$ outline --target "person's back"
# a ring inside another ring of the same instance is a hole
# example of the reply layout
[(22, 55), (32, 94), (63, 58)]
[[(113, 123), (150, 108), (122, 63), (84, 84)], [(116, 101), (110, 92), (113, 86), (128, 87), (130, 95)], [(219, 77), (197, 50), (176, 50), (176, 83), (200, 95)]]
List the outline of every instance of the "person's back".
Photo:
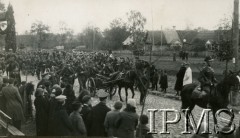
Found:
[(140, 118), (140, 123), (137, 128), (136, 135), (137, 138), (153, 138), (152, 134), (148, 134), (148, 132), (151, 130), (146, 126), (148, 123), (148, 116), (146, 115), (141, 115)]
[(82, 106), (80, 102), (78, 101), (74, 101), (76, 102), (73, 102), (72, 106), (73, 112), (71, 113), (69, 118), (70, 118), (73, 128), (73, 135), (76, 136), (84, 136), (82, 135), (86, 136), (87, 133), (85, 125), (82, 118), (80, 114), (80, 112), (82, 108)]
[(13, 86), (13, 79), (9, 79), (9, 82), (10, 84), (2, 89), (2, 93), (6, 101), (6, 112), (13, 120), (13, 125), (19, 129), (21, 129), (21, 121), (25, 120), (24, 119), (23, 107), (23, 103), (19, 93), (16, 87)]
[(118, 136), (117, 132), (117, 128), (115, 124), (115, 120), (117, 120), (119, 114), (122, 107), (122, 103), (118, 101), (116, 102), (115, 102), (114, 106), (114, 110), (108, 112), (105, 118), (104, 124), (105, 128), (108, 133), (108, 136), (111, 137), (113, 136), (116, 137)]
[(136, 112), (136, 103), (134, 99), (129, 99), (127, 105), (127, 107), (123, 110), (125, 111), (120, 112), (118, 118), (115, 122), (116, 126), (118, 129), (118, 137), (123, 138), (133, 138), (134, 136), (134, 132), (136, 129), (138, 122), (138, 116)]

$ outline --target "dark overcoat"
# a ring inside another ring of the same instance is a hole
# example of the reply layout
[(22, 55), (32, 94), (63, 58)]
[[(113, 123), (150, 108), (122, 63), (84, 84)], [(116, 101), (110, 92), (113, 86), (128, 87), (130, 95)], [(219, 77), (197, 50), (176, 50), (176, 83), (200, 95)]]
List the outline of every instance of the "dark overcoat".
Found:
[(109, 112), (111, 109), (108, 107), (107, 107), (105, 103), (101, 102), (100, 103), (93, 107), (93, 108), (89, 114), (87, 118), (88, 126), (89, 130), (86, 131), (88, 131), (88, 135), (91, 136), (107, 137), (107, 132), (105, 130), (104, 126), (104, 122), (107, 112)]
[(59, 104), (56, 110), (53, 115), (53, 135), (56, 136), (71, 136), (73, 132), (73, 127), (70, 119), (65, 108), (62, 107), (64, 106), (59, 106)]
[(174, 89), (177, 91), (181, 91), (183, 86), (183, 79), (186, 71), (186, 67), (184, 67), (182, 66), (176, 75), (176, 81)]
[(48, 131), (48, 116), (49, 104), (47, 100), (42, 96), (38, 96), (34, 101), (34, 105), (36, 110), (36, 116), (35, 114), (36, 120), (36, 128), (37, 136), (47, 136), (48, 134), (47, 129)]
[[(92, 107), (88, 105), (84, 104), (80, 113), (84, 122), (86, 127), (88, 127), (87, 124), (88, 124), (87, 121), (87, 117), (90, 112), (92, 109)], [(87, 129), (88, 131), (88, 128)]]
[(134, 131), (135, 131), (138, 124), (138, 120), (139, 116), (136, 113), (127, 111), (124, 111), (119, 113), (118, 120), (117, 118), (115, 122), (117, 129), (118, 127), (118, 137), (121, 138), (134, 138)]
[(86, 128), (82, 118), (79, 112), (77, 112), (73, 111), (70, 115), (70, 119), (73, 126), (74, 132), (73, 130), (73, 135), (76, 136), (86, 136), (87, 134)]
[(6, 111), (7, 115), (9, 115), (13, 120), (14, 121), (24, 121), (23, 104), (22, 100), (17, 88), (15, 87), (11, 84), (7, 86), (2, 89), (2, 93), (4, 98), (5, 98), (6, 104)]
[(159, 84), (160, 83), (162, 89), (164, 89), (168, 88), (168, 78), (166, 74), (165, 74), (161, 76), (160, 80)]

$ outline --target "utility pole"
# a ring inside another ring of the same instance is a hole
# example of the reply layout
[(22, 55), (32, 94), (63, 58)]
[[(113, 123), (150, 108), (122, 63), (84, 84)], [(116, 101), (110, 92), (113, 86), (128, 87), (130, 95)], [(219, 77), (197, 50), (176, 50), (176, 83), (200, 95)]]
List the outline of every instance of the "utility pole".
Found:
[(152, 48), (155, 44), (154, 43), (154, 33), (153, 20), (153, 12), (151, 8), (152, 21), (152, 45), (150, 47), (150, 57), (149, 61), (150, 59), (149, 63), (151, 64), (152, 54)]
[(161, 25), (161, 48), (160, 46), (161, 53), (160, 53), (162, 57), (162, 32), (163, 34), (162, 30), (163, 32), (162, 27)]
[(238, 58), (239, 42), (239, 0), (234, 0), (234, 5), (233, 20), (233, 39), (232, 37), (233, 41), (234, 56), (235, 60), (235, 71), (238, 71)]
[(94, 27), (92, 27), (93, 33), (92, 48), (93, 51), (95, 47), (94, 48), (95, 36), (95, 31)]

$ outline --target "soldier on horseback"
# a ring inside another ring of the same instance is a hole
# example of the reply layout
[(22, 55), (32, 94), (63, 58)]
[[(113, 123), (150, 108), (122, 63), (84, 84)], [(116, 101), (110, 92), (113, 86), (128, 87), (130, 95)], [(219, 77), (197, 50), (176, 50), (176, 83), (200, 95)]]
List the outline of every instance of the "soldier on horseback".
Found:
[(73, 86), (75, 78), (75, 71), (74, 70), (69, 63), (67, 64), (66, 65), (60, 73), (60, 76), (63, 78), (61, 79), (62, 81), (61, 87), (64, 88), (67, 84), (71, 84)]
[(211, 95), (211, 93), (212, 89), (217, 81), (214, 75), (214, 70), (211, 66), (211, 63), (213, 60), (211, 56), (207, 56), (204, 61), (206, 62), (206, 64), (202, 69), (200, 72), (199, 78), (198, 79), (201, 85), (201, 91), (202, 91), (206, 92), (209, 98), (208, 99), (208, 104), (207, 106), (208, 108), (212, 106), (209, 105), (210, 101), (209, 103)]

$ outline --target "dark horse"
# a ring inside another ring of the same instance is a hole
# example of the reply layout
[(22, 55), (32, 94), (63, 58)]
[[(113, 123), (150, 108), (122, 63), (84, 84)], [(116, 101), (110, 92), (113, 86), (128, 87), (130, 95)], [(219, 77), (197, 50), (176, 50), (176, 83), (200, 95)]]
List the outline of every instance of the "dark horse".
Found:
[(116, 85), (117, 85), (119, 89), (118, 90), (119, 96), (121, 101), (123, 101), (122, 97), (121, 96), (121, 88), (124, 87), (125, 89), (126, 102), (127, 102), (128, 96), (128, 91), (129, 87), (132, 93), (132, 97), (133, 99), (135, 95), (134, 88), (134, 84), (136, 84), (141, 94), (140, 97), (140, 103), (142, 104), (144, 96), (146, 95), (146, 88), (147, 84), (145, 84), (149, 81), (144, 81), (148, 79), (142, 79), (145, 77), (140, 76), (136, 73), (137, 72), (133, 70), (129, 70), (125, 75), (125, 77), (117, 82), (116, 81)]
[(181, 93), (182, 105), (181, 109), (189, 109), (189, 114), (194, 109), (195, 105), (199, 105), (198, 106), (203, 108), (207, 108), (207, 103), (208, 99), (206, 98), (210, 98), (210, 100), (209, 101), (211, 106), (214, 119), (214, 124), (217, 124), (217, 120), (215, 117), (215, 113), (220, 109), (227, 109), (227, 107), (229, 103), (228, 96), (230, 92), (230, 88), (233, 86), (238, 86), (240, 82), (238, 78), (239, 78), (238, 73), (230, 73), (220, 82), (214, 87), (211, 89), (211, 93), (210, 97), (206, 96), (199, 96), (201, 95), (200, 91), (199, 93), (192, 92), (194, 91), (194, 89), (198, 86), (195, 84), (189, 84), (184, 87)]

